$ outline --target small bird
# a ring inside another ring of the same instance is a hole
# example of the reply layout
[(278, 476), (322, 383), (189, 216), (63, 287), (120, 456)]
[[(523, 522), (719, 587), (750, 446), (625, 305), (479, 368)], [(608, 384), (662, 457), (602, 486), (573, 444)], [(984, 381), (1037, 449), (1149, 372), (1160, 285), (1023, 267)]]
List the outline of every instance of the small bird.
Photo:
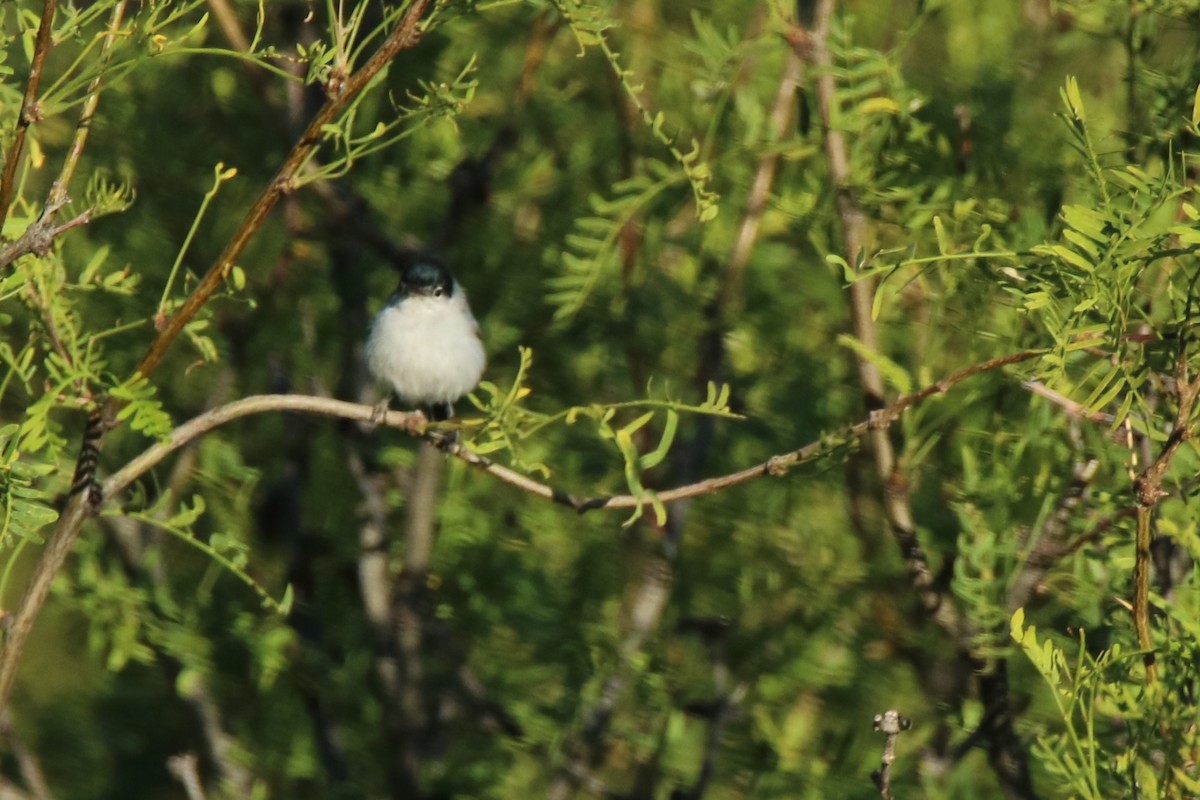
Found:
[[(444, 421), (453, 416), (453, 402), (477, 386), (485, 367), (486, 357), (478, 324), (471, 312), (463, 289), (440, 261), (429, 256), (421, 256), (404, 267), (398, 287), (374, 320), (366, 347), (368, 367), (377, 380), (387, 385), (406, 402), (425, 406), (432, 421)], [(390, 397), (385, 397), (376, 410), (376, 419), (386, 411)]]

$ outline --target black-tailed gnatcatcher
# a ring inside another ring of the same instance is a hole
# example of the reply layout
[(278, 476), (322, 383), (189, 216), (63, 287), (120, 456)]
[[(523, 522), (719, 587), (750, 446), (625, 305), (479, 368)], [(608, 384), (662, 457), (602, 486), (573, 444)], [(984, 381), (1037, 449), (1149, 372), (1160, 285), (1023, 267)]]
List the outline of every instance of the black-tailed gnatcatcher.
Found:
[[(453, 402), (477, 386), (485, 366), (486, 358), (478, 324), (471, 312), (464, 291), (442, 263), (430, 256), (420, 256), (404, 268), (398, 287), (375, 318), (367, 343), (367, 361), (371, 373), (406, 402), (425, 406), (432, 421), (443, 421), (453, 416)], [(386, 410), (389, 398), (385, 397), (375, 416)]]

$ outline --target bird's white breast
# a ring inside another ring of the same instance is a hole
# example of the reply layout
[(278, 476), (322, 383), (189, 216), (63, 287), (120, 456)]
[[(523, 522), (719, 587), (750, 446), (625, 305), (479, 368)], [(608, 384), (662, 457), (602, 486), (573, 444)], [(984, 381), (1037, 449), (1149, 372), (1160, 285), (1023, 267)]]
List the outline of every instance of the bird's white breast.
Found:
[(391, 385), (399, 396), (414, 404), (450, 403), (464, 395), (476, 386), (482, 375), (486, 359), (477, 323), (472, 316), (462, 289), (456, 285), (450, 298), (413, 295), (396, 304), (389, 304), (376, 316), (367, 344), (368, 367), (378, 379)]

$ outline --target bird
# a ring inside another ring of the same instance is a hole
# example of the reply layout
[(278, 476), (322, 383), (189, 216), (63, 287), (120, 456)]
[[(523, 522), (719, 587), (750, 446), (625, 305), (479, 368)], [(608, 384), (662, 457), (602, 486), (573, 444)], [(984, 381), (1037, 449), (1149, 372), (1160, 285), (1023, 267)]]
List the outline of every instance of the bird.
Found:
[[(398, 286), (373, 321), (366, 345), (367, 364), (372, 375), (404, 401), (424, 406), (431, 421), (440, 422), (452, 418), (454, 402), (472, 390), (479, 383), (486, 365), (486, 355), (479, 326), (470, 309), (464, 290), (441, 261), (433, 256), (422, 255), (414, 258), (403, 268)], [(373, 419), (378, 419), (388, 409), (390, 394), (377, 406)]]

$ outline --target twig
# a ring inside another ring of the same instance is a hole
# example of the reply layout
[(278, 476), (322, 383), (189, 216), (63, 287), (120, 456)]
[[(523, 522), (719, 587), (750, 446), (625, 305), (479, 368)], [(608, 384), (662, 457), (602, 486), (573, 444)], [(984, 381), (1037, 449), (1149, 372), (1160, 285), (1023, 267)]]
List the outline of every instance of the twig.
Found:
[(1155, 682), (1157, 670), (1150, 625), (1149, 602), (1149, 578), (1151, 562), (1152, 517), (1154, 508), (1168, 493), (1162, 489), (1162, 482), (1170, 463), (1180, 446), (1192, 436), (1191, 420), (1197, 399), (1200, 394), (1200, 376), (1189, 380), (1186, 347), (1181, 347), (1176, 366), (1175, 381), (1179, 404), (1173, 428), (1155, 461), (1143, 470), (1134, 483), (1137, 522), (1135, 548), (1133, 614), (1139, 647), (1142, 651), (1147, 683)]
[(1022, 381), (1022, 386), (1037, 395), (1059, 406), (1071, 415), (1097, 424), (1112, 425), (1115, 421), (1115, 416), (1097, 411), (1090, 411), (1083, 405), (1049, 388), (1039, 381), (1033, 380)]
[(745, 209), (728, 263), (719, 303), (723, 313), (718, 315), (718, 319), (734, 310), (740, 303), (743, 277), (758, 236), (762, 218), (773, 183), (780, 156), (777, 144), (782, 139), (793, 116), (796, 94), (805, 62), (793, 48), (787, 54), (770, 119), (770, 147), (759, 161), (747, 199)]
[[(238, 418), (271, 411), (290, 411), (336, 417), (367, 423), (371, 422), (375, 410), (373, 406), (337, 400), (325, 397), (290, 395), (257, 395), (230, 402), (207, 411), (179, 426), (170, 434), (135, 458), (103, 483), (103, 494), (106, 499), (122, 492), (131, 482), (161, 461), (171, 453), (201, 435)], [(385, 426), (403, 429), (416, 435), (425, 430), (425, 416), (419, 412), (405, 413), (389, 410), (378, 422)]]
[(17, 763), (20, 774), (28, 790), (28, 800), (52, 800), (52, 795), (39, 762), (35, 754), (16, 736), (10, 714), (6, 710), (0, 717), (0, 736), (8, 740), (9, 747)]
[(328, 99), (312, 120), (274, 177), (260, 194), (226, 247), (190, 294), (166, 323), (138, 365), (136, 372), (146, 377), (152, 372), (176, 337), (226, 279), (235, 262), (280, 198), (294, 189), (294, 179), (323, 139), (325, 126), (331, 124), (341, 112), (379, 73), (399, 52), (412, 46), (420, 39), (418, 24), (430, 0), (414, 0), (389, 38), (363, 66), (327, 93)]
[[(419, 23), (431, 0), (413, 0), (395, 29), (376, 53), (359, 69), (338, 85), (339, 91), (327, 93), (327, 100), (290, 152), (275, 177), (259, 196), (225, 249), (153, 341), (134, 372), (144, 377), (149, 376), (184, 327), (222, 284), (238, 258), (281, 196), (293, 189), (295, 177), (322, 140), (325, 126), (333, 121), (358, 94), (365, 89), (399, 52), (416, 44), (420, 37)], [(83, 524), (95, 511), (90, 491), (72, 494), (12, 616), (12, 621), (0, 652), (0, 710), (6, 707), (19, 662), (35, 620), (45, 601), (54, 578), (61, 569)], [(124, 404), (113, 397), (103, 407), (103, 428), (108, 429), (119, 424), (117, 416)], [(96, 441), (91, 449), (81, 448), (80, 459), (98, 456), (102, 441)]]
[(167, 761), (168, 770), (183, 786), (189, 800), (205, 800), (205, 794), (200, 780), (198, 767), (199, 763), (196, 754), (188, 752), (171, 756)]
[[(793, 48), (799, 53), (808, 56), (817, 68), (817, 96), (830, 179), (834, 186), (836, 207), (842, 223), (843, 245), (846, 261), (858, 271), (867, 239), (866, 220), (854, 194), (846, 138), (834, 119), (837, 89), (835, 71), (828, 42), (836, 0), (820, 0), (817, 6), (814, 27), (810, 32), (796, 27), (791, 34)], [(968, 622), (937, 586), (926, 556), (919, 544), (904, 476), (900, 474), (894, 446), (883, 428), (873, 432), (869, 439), (878, 477), (885, 486), (883, 503), (893, 537), (900, 548), (911, 582), (928, 614), (960, 644), (970, 638)], [(872, 313), (876, 282), (868, 277), (850, 283), (850, 307), (853, 333), (867, 352), (880, 351), (878, 334)], [(880, 370), (873, 361), (862, 356), (855, 358), (868, 411), (885, 407), (885, 387)]]
[(119, 0), (113, 9), (106, 34), (102, 43), (99, 58), (99, 70), (89, 85), (76, 127), (70, 148), (65, 158), (57, 180), (53, 184), (47, 199), (47, 206), (55, 205), (66, 198), (71, 179), (83, 153), (90, 131), (91, 123), (95, 115), (104, 81), (104, 69), (111, 58), (112, 48), (118, 37), (118, 31), (123, 21), (128, 0)]
[(108, 28), (102, 43), (98, 61), (100, 68), (89, 85), (72, 141), (57, 179), (52, 184), (39, 219), (28, 227), (17, 240), (0, 249), (0, 269), (5, 268), (18, 258), (30, 253), (45, 254), (59, 235), (77, 226), (89, 223), (93, 213), (90, 208), (63, 225), (54, 225), (54, 219), (58, 211), (69, 202), (68, 191), (70, 181), (82, 155), (99, 100), (104, 78), (104, 69), (111, 57), (111, 51), (124, 16), (127, 0), (119, 0), (113, 9)]
[(880, 765), (872, 774), (872, 779), (879, 791), (882, 800), (891, 800), (891, 768), (896, 759), (895, 751), (896, 747), (896, 741), (900, 733), (907, 730), (911, 727), (911, 721), (894, 710), (888, 710), (881, 714), (877, 714), (874, 718), (874, 730), (883, 732), (885, 736), (885, 742)]
[(15, 192), (16, 174), (23, 157), (24, 146), (28, 128), (41, 117), (41, 111), (36, 100), (46, 57), (51, 45), (51, 33), (58, 0), (45, 0), (35, 42), (30, 71), (16, 124), (13, 141), (4, 164), (3, 171), (0, 175), (0, 230), (8, 218)]

